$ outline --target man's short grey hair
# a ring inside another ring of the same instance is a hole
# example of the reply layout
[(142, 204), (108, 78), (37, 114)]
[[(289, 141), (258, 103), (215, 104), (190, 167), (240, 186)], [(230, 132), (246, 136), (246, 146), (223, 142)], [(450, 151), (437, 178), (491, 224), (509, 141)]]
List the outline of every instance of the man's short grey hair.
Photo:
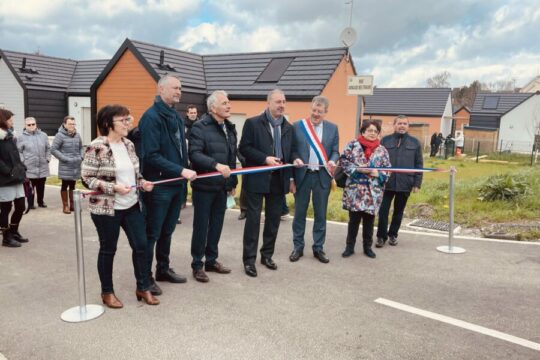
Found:
[(324, 106), (326, 112), (328, 111), (329, 105), (329, 99), (323, 96), (316, 96), (312, 99), (312, 103), (313, 105), (318, 104), (320, 104)]
[(209, 112), (211, 112), (212, 106), (216, 103), (218, 99), (218, 95), (221, 95), (227, 98), (228, 98), (228, 94), (223, 90), (217, 90), (213, 92), (212, 92), (210, 96), (207, 99), (207, 108)]
[(270, 91), (267, 96), (267, 101), (269, 102), (273, 95), (278, 93), (284, 95), (285, 97), (285, 93), (280, 89), (276, 89), (278, 88), (275, 89)]
[(29, 121), (33, 121), (37, 123), (37, 119), (36, 121), (35, 117), (28, 117), (26, 118), (25, 119), (25, 124)]
[(180, 81), (181, 80), (177, 77), (167, 74), (161, 77), (158, 82), (158, 87), (162, 87), (163, 86), (171, 79), (176, 79)]
[(394, 126), (396, 124), (398, 120), (403, 119), (407, 119), (408, 122), (408, 117), (405, 115), (399, 115), (395, 117), (393, 121)]

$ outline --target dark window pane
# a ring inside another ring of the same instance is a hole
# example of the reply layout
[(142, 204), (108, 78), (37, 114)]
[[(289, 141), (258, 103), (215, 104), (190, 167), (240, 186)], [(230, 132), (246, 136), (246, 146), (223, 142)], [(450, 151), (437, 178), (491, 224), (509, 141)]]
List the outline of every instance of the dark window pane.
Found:
[(482, 108), (485, 109), (496, 109), (498, 105), (499, 100), (499, 96), (486, 96), (484, 99), (484, 100)]
[(290, 63), (295, 59), (293, 58), (278, 58), (276, 59), (272, 59), (265, 69), (258, 78), (256, 82), (278, 82), (281, 77), (288, 67)]

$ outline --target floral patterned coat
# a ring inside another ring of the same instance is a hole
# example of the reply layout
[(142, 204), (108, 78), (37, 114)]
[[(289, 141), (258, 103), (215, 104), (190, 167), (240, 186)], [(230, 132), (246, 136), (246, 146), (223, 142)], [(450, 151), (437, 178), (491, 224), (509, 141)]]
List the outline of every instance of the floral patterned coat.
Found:
[(347, 175), (346, 185), (343, 192), (343, 209), (355, 212), (365, 212), (373, 215), (377, 215), (382, 199), (384, 186), (389, 177), (389, 173), (385, 171), (379, 171), (379, 177), (372, 177), (355, 171), (359, 166), (380, 167), (391, 167), (388, 151), (380, 144), (373, 152), (370, 159), (368, 160), (360, 143), (355, 139), (347, 144), (339, 160), (339, 164)]

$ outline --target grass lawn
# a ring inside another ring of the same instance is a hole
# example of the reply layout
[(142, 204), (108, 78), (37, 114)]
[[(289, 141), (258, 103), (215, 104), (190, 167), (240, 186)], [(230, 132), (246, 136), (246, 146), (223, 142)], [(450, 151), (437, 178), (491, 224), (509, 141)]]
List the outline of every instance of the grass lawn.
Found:
[[(530, 167), (530, 156), (504, 155), (489, 156), (490, 160), (507, 161), (511, 163), (487, 163), (471, 161), (465, 158), (444, 160), (440, 159), (425, 158), (425, 167), (448, 169), (453, 165), (457, 169), (455, 185), (455, 223), (465, 227), (477, 227), (491, 223), (514, 222), (519, 222), (523, 220), (540, 220), (540, 164)], [(424, 174), (422, 189), (417, 194), (411, 194), (406, 210), (405, 217), (411, 218), (422, 217), (418, 208), (429, 207), (431, 214), (430, 218), (434, 220), (448, 221), (449, 215), (448, 203), (449, 187), (449, 173), (435, 172)], [(525, 176), (530, 188), (529, 194), (515, 202), (500, 201), (488, 202), (478, 200), (478, 190), (489, 176), (506, 173)], [(349, 220), (347, 212), (341, 209), (342, 189), (337, 188), (331, 192), (328, 210), (328, 219), (345, 222)], [(292, 212), (294, 208), (294, 197), (290, 194), (286, 197)], [(312, 216), (312, 209), (310, 208), (308, 213)]]

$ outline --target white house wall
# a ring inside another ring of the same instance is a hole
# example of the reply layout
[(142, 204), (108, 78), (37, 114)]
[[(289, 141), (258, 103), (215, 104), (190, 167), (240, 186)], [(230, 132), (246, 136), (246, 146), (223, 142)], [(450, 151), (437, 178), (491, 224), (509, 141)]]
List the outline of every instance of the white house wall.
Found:
[(24, 109), (24, 93), (23, 89), (13, 74), (8, 67), (3, 58), (0, 61), (0, 107), (7, 109), (14, 113), (14, 127), (16, 131), (20, 133), (24, 127), (24, 120), (25, 116)]
[(452, 126), (452, 121), (453, 115), (452, 111), (451, 94), (449, 94), (441, 120), (441, 126), (440, 131), (445, 137), (451, 132)]
[(513, 152), (520, 152), (529, 153), (532, 151), (532, 147), (534, 140), (534, 134), (538, 133), (540, 124), (540, 95), (534, 95), (500, 118), (501, 120), (499, 134), (499, 150), (509, 150)]
[(91, 106), (90, 97), (76, 97), (70, 96), (68, 99), (68, 114), (75, 118), (77, 130), (83, 140), (83, 145), (88, 145), (91, 140), (91, 128), (90, 119), (85, 119), (84, 112), (84, 108), (90, 109)]

